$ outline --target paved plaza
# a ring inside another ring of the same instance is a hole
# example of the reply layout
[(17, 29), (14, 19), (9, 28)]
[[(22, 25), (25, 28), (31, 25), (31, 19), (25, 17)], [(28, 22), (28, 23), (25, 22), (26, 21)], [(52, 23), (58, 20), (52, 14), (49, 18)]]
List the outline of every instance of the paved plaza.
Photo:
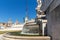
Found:
[(0, 40), (3, 40), (3, 34), (0, 35)]

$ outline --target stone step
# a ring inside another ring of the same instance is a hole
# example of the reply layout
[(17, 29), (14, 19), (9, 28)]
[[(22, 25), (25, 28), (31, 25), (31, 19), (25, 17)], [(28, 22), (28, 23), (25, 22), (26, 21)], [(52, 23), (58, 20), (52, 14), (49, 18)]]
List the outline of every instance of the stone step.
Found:
[(50, 37), (48, 36), (16, 36), (8, 35), (4, 35), (3, 38), (3, 40), (50, 40)]

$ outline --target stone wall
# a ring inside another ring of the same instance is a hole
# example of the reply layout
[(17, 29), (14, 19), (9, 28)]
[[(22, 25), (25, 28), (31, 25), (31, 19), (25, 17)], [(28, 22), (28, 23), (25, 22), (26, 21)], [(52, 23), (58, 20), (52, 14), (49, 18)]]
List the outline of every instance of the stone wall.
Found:
[(50, 40), (50, 37), (48, 36), (14, 36), (8, 35), (4, 35), (3, 38), (3, 40)]
[(48, 26), (47, 29), (48, 27), (48, 35), (51, 36), (52, 40), (60, 40), (60, 5), (53, 10), (54, 11), (49, 12), (47, 16), (48, 17), (47, 21), (48, 19), (48, 24), (47, 22)]

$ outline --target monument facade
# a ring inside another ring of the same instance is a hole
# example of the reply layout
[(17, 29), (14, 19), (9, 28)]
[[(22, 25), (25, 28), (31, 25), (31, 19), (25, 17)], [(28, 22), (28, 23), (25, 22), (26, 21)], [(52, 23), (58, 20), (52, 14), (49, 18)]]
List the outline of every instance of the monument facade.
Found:
[(51, 40), (60, 40), (60, 0), (41, 0), (42, 2), (42, 4), (40, 10), (41, 14), (42, 12), (46, 13), (48, 22), (47, 23), (47, 28), (48, 32), (47, 30), (47, 35), (51, 37)]

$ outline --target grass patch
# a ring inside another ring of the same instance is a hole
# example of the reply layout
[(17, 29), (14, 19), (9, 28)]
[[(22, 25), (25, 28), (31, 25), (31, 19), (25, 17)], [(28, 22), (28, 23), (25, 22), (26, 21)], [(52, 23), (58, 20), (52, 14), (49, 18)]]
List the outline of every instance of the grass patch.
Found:
[(40, 35), (31, 35), (21, 34), (21, 31), (0, 31), (0, 34), (8, 33), (8, 34), (16, 36), (42, 36)]
[(0, 34), (2, 34), (6, 33), (6, 31), (0, 31)]
[(40, 35), (31, 35), (21, 34), (21, 31), (17, 32), (10, 32), (11, 35), (18, 36), (42, 36)]
[(0, 34), (8, 33), (12, 32), (11, 33), (19, 32), (21, 31), (0, 31)]

